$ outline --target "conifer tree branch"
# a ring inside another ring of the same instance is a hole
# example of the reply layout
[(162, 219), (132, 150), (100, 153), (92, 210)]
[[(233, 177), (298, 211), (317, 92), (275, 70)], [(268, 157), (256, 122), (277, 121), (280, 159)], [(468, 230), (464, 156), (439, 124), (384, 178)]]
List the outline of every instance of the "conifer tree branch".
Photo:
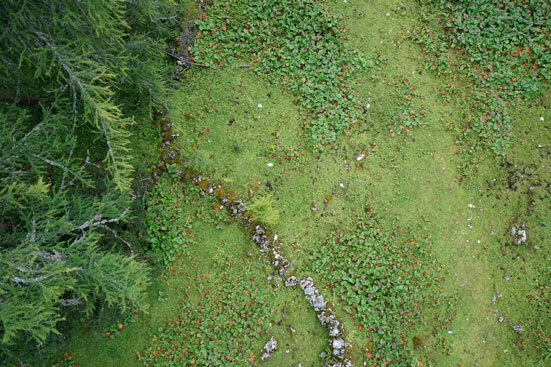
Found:
[(42, 42), (41, 46), (46, 46), (51, 50), (62, 69), (69, 79), (69, 83), (71, 87), (71, 91), (73, 99), (73, 113), (76, 113), (76, 90), (77, 88), (81, 96), (85, 101), (94, 111), (94, 117), (99, 123), (107, 146), (108, 154), (113, 167), (113, 172), (120, 172), (121, 167), (120, 166), (114, 150), (114, 146), (111, 139), (111, 134), (109, 126), (106, 123), (104, 114), (111, 115), (113, 114), (100, 106), (92, 97), (83, 82), (71, 68), (69, 64), (66, 60), (67, 58), (58, 52), (57, 47), (52, 43), (49, 35), (43, 32), (35, 31), (35, 34), (39, 37)]
[[(173, 67), (164, 52), (178, 36), (185, 7), (163, 0), (85, 0), (27, 1), (7, 0), (2, 3), (0, 38), (0, 77), (4, 83), (0, 88), (0, 250), (0, 361), (13, 344), (43, 344), (50, 333), (57, 333), (56, 325), (67, 311), (59, 309), (84, 304), (83, 310), (90, 313), (99, 301), (118, 308), (144, 306), (144, 290), (149, 282), (148, 266), (132, 257), (101, 248), (102, 240), (122, 242), (134, 254), (131, 241), (119, 231), (119, 224), (129, 216), (128, 197), (132, 167), (129, 151), (130, 126), (139, 112), (132, 108), (138, 104), (140, 117), (156, 104), (163, 104), (167, 95), (167, 84), (172, 78), (167, 69)], [(82, 191), (79, 186), (92, 187), (92, 183), (105, 179), (105, 183)], [(95, 150), (104, 157), (103, 162), (95, 162)], [(26, 359), (18, 364), (32, 365)], [(8, 363), (16, 362), (14, 355)], [(99, 140), (87, 139), (91, 135)]]
[(52, 166), (53, 166), (57, 167), (61, 169), (65, 172), (67, 172), (71, 173), (74, 177), (78, 177), (82, 182), (86, 182), (85, 178), (78, 173), (63, 165), (48, 158), (47, 158), (35, 153), (31, 153), (31, 156), (40, 160)]
[(84, 235), (79, 236), (74, 239), (70, 245), (68, 245), (68, 248), (70, 248), (81, 243), (87, 238), (85, 233)]
[[(72, 107), (73, 111), (73, 124), (71, 130), (70, 137), (74, 137), (76, 127), (77, 119), (77, 108), (76, 106), (77, 102), (76, 93), (74, 93), (73, 86), (71, 86), (73, 98), (73, 103)], [(75, 138), (68, 155), (67, 162), (71, 162), (77, 142)], [(65, 183), (66, 177), (66, 172), (64, 172), (62, 176), (60, 187), (59, 191), (61, 192), (66, 187)], [(87, 156), (84, 163), (81, 167), (81, 171), (87, 163), (89, 159), (89, 152), (87, 149)], [(75, 180), (75, 176), (73, 179), (66, 186), (71, 186)]]
[[(58, 191), (58, 192), (62, 192), (67, 188), (73, 185), (78, 177), (75, 175), (69, 182), (65, 183), (66, 176), (66, 172), (64, 171), (60, 187)], [(89, 163), (90, 165), (89, 157), (90, 159), (90, 154), (88, 150), (87, 151), (87, 155), (83, 163), (79, 169), (80, 172), (83, 172), (85, 168)], [(71, 150), (70, 154), (72, 155), (73, 150), (76, 145), (76, 141), (71, 148)], [(71, 158), (70, 156), (69, 159)]]
[(113, 150), (110, 137), (109, 130), (105, 123), (105, 120), (101, 117), (99, 117), (101, 124), (108, 149), (108, 152), (111, 158), (115, 173), (118, 169), (117, 164)]
[(8, 278), (10, 279), (17, 284), (27, 284), (40, 282), (45, 280), (53, 276), (53, 274), (46, 274), (41, 276), (33, 278), (25, 279), (12, 275), (12, 276)]
[(33, 214), (31, 222), (31, 232), (27, 234), (27, 237), (30, 243), (35, 244), (36, 236), (36, 220), (35, 213), (33, 210)]
[(136, 254), (135, 253), (131, 244), (123, 238), (119, 236), (117, 232), (111, 228), (107, 226), (102, 224), (98, 224), (98, 227), (102, 228), (111, 232), (114, 237), (125, 244), (129, 249), (130, 251), (130, 256), (134, 256)]
[(78, 305), (84, 303), (84, 299), (80, 297), (79, 298), (65, 299), (60, 299), (60, 304), (65, 307)]
[(53, 261), (57, 263), (60, 263), (66, 256), (56, 250), (54, 250), (50, 253), (46, 251), (40, 250), (39, 250), (34, 253), (42, 258)]
[(86, 229), (93, 227), (101, 226), (106, 224), (111, 223), (117, 222), (124, 218), (130, 211), (130, 207), (126, 207), (124, 211), (117, 217), (108, 219), (101, 219), (103, 218), (101, 214), (94, 215), (92, 219), (88, 220), (80, 225), (81, 226), (76, 226), (71, 228), (66, 231), (68, 232), (72, 232), (76, 230), (84, 231)]

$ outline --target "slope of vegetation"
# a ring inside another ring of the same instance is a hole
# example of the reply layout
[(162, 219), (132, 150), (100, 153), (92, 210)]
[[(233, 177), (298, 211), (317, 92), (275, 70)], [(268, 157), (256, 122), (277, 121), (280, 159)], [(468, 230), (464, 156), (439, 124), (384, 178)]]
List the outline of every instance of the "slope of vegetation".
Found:
[[(546, 1), (327, 1), (234, 1), (193, 4), (160, 1), (107, 3), (96, 18), (89, 2), (73, 23), (60, 28), (32, 15), (27, 26), (44, 29), (24, 37), (39, 52), (31, 53), (12, 38), (24, 28), (21, 18), (3, 18), (13, 36), (1, 38), (12, 67), (20, 57), (21, 67), (0, 69), (2, 78), (22, 89), (1, 91), (9, 102), (1, 111), (5, 158), (3, 181), (0, 230), (11, 242), (2, 248), (2, 268), (30, 274), (5, 273), (0, 297), (1, 333), (11, 339), (6, 320), (23, 320), (5, 300), (13, 294), (31, 298), (40, 293), (31, 280), (48, 285), (49, 312), (41, 315), (45, 328), (34, 339), (50, 347), (28, 346), (33, 330), (14, 329), (21, 339), (1, 344), (12, 362), (64, 366), (344, 366), (349, 361), (356, 366), (547, 366), (551, 360), (550, 275), (551, 240), (548, 219), (551, 214), (550, 8)], [(126, 294), (102, 291), (105, 278), (83, 278), (89, 264), (99, 264), (98, 259), (118, 268), (108, 272), (129, 282)], [(289, 263), (289, 274), (281, 278), (272, 253), (260, 253), (258, 235), (262, 231)], [(88, 297), (91, 302), (73, 305), (93, 316), (80, 318), (58, 311), (64, 301)], [(223, 187), (193, 186), (185, 173), (197, 170)], [(70, 14), (78, 4), (56, 4), (48, 8), (53, 17)], [(68, 37), (98, 28), (88, 48)], [(340, 329), (325, 328), (329, 316), (344, 330), (343, 339), (332, 338)], [(262, 357), (268, 340), (277, 340), (277, 349)], [(112, 158), (120, 155), (125, 163), (118, 174)], [(81, 77), (90, 94), (83, 94), (75, 77)], [(46, 336), (56, 324), (62, 336)], [(18, 2), (8, 4), (17, 17)], [(335, 312), (319, 312), (320, 303)], [(194, 27), (185, 19), (194, 13)], [(151, 182), (143, 170), (153, 170)], [(347, 350), (344, 359), (334, 350)], [(73, 323), (58, 322), (66, 315)], [(168, 62), (166, 52), (178, 62)], [(122, 223), (133, 212), (134, 220)]]

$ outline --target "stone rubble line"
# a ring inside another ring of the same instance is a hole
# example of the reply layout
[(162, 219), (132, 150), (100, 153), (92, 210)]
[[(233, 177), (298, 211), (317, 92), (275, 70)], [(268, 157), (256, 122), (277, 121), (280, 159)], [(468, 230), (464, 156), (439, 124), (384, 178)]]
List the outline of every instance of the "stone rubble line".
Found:
[(329, 330), (329, 343), (334, 356), (339, 360), (334, 363), (326, 367), (354, 367), (351, 358), (351, 344), (345, 341), (345, 331), (342, 323), (338, 318), (332, 304), (324, 299), (311, 277), (306, 277), (299, 282), (290, 270), (290, 263), (281, 253), (281, 242), (277, 241), (278, 236), (273, 234), (273, 241), (271, 232), (255, 221), (246, 213), (248, 208), (236, 194), (223, 188), (218, 182), (212, 181), (210, 177), (192, 169), (188, 168), (183, 174), (190, 178), (192, 184), (201, 189), (200, 193), (202, 197), (208, 193), (214, 196), (222, 203), (220, 209), (226, 207), (232, 215), (244, 221), (252, 233), (251, 239), (259, 248), (260, 252), (267, 254), (270, 258), (270, 262), (284, 280), (287, 287), (299, 285), (303, 291), (306, 300), (314, 309), (320, 324)]

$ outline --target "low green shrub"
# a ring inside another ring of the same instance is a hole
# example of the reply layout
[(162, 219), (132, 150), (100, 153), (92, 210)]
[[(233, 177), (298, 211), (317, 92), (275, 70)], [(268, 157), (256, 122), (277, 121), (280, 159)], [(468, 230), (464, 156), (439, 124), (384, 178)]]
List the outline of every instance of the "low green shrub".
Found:
[(273, 199), (269, 196), (266, 196), (255, 199), (249, 207), (249, 211), (252, 219), (270, 227), (274, 226), (278, 224), (280, 220), (280, 214), (279, 210), (275, 209), (273, 205)]

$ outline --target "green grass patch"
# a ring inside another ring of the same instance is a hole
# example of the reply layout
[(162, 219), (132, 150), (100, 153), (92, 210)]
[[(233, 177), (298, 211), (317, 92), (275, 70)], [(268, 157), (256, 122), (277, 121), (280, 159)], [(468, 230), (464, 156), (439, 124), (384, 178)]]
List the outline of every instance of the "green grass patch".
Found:
[[(548, 227), (548, 220), (551, 215), (551, 174), (548, 168), (551, 164), (550, 144), (551, 136), (547, 121), (550, 115), (549, 109), (544, 101), (549, 100), (549, 89), (542, 95), (517, 108), (514, 114), (518, 121), (514, 131), (519, 140), (512, 148), (512, 158), (510, 162), (502, 164), (499, 175), (484, 177), (488, 189), (486, 194), (495, 200), (494, 204), (496, 212), (505, 213), (501, 232), (493, 244), (494, 250), (491, 254), (491, 262), (497, 265), (494, 270), (495, 288), (502, 296), (495, 299), (495, 318), (510, 330), (508, 352), (503, 354), (503, 363), (515, 363), (527, 365), (547, 366), (551, 358), (549, 344), (551, 333), (551, 321), (550, 306), (551, 294), (549, 274), (551, 232)], [(527, 236), (525, 242), (517, 244), (510, 231), (513, 226), (523, 226)], [(522, 352), (514, 354), (516, 349)], [(516, 325), (518, 331), (513, 330)]]
[[(329, 3), (332, 10), (343, 13), (350, 44), (365, 53), (373, 53), (378, 61), (375, 70), (369, 73), (358, 72), (349, 82), (369, 99), (364, 120), (354, 126), (354, 133), (328, 147), (320, 155), (304, 148), (305, 142), (300, 133), (301, 115), (293, 103), (293, 98), (246, 68), (239, 68), (235, 63), (223, 69), (194, 70), (184, 90), (174, 95), (172, 112), (175, 127), (184, 137), (182, 148), (195, 165), (246, 197), (272, 194), (275, 208), (280, 211), (280, 223), (273, 228), (284, 244), (285, 254), (297, 268), (299, 275), (312, 275), (309, 255), (317, 251), (342, 228), (348, 228), (368, 204), (382, 215), (383, 228), (395, 221), (404, 229), (424, 216), (423, 231), (430, 234), (432, 251), (444, 269), (453, 272), (442, 285), (445, 296), (460, 296), (456, 308), (444, 302), (436, 308), (425, 309), (425, 322), (412, 324), (404, 336), (410, 349), (414, 349), (414, 337), (421, 349), (413, 353), (427, 365), (439, 366), (475, 365), (488, 366), (512, 363), (529, 365), (538, 357), (512, 346), (516, 336), (512, 328), (494, 318), (495, 271), (498, 267), (492, 258), (499, 253), (495, 233), (506, 239), (508, 222), (515, 212), (509, 207), (498, 206), (496, 197), (484, 199), (488, 188), (486, 182), (475, 179), (468, 186), (457, 181), (457, 166), (463, 167), (462, 158), (456, 154), (454, 121), (461, 118), (464, 108), (455, 100), (447, 101), (439, 97), (443, 82), (423, 70), (422, 57), (418, 46), (407, 40), (407, 31), (411, 29), (420, 13), (419, 8), (411, 4), (393, 9), (395, 2), (362, 3), (350, 1)], [(408, 133), (392, 137), (393, 119), (409, 91), (398, 88), (405, 79), (417, 95), (412, 98), (416, 109), (423, 108), (427, 116), (421, 115), (420, 124)], [(354, 354), (370, 363), (361, 347), (370, 342), (365, 328), (358, 332), (358, 321), (344, 310), (345, 304), (334, 297), (336, 308), (356, 349)], [(499, 166), (491, 157), (483, 171), (490, 177), (502, 177)], [(444, 334), (434, 324), (444, 323), (456, 311), (457, 315)], [(517, 155), (530, 152), (529, 148), (518, 146)], [(511, 312), (520, 313), (519, 309), (511, 301)], [(233, 149), (231, 141), (239, 141), (240, 149)], [(476, 210), (468, 208), (469, 203), (476, 205)], [(288, 153), (299, 149), (295, 157)], [(322, 285), (325, 279), (315, 279)], [(472, 215), (475, 222), (467, 220)]]

